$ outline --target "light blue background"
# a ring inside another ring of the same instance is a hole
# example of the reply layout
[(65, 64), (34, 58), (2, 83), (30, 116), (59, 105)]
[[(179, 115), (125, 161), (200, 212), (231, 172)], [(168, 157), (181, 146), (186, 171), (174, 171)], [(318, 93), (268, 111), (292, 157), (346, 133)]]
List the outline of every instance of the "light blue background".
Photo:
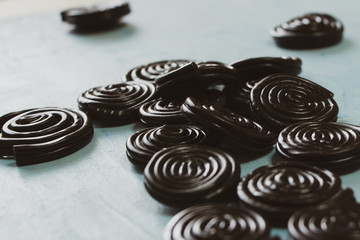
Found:
[[(77, 108), (76, 98), (81, 92), (95, 86), (119, 82), (122, 76), (135, 66), (163, 59), (175, 59), (214, 60), (229, 63), (242, 59), (254, 57), (287, 55), (300, 57), (303, 61), (302, 76), (322, 85), (335, 93), (335, 98), (340, 108), (339, 121), (360, 124), (360, 88), (359, 69), (360, 36), (358, 10), (360, 5), (357, 0), (332, 1), (326, 0), (309, 1), (269, 0), (240, 1), (192, 0), (175, 1), (157, 0), (138, 0), (129, 2), (133, 13), (123, 19), (128, 24), (123, 28), (108, 32), (82, 35), (73, 33), (70, 26), (61, 22), (58, 12), (15, 19), (0, 21), (0, 114), (29, 108), (51, 106)], [(0, 239), (160, 239), (164, 227), (174, 212), (153, 200), (144, 189), (142, 175), (134, 170), (125, 155), (125, 141), (133, 132), (142, 126), (134, 125), (108, 128), (96, 128), (93, 141), (86, 147), (72, 155), (53, 162), (18, 168), (13, 161), (0, 160)], [(272, 27), (291, 18), (309, 12), (322, 12), (331, 14), (343, 21), (345, 28), (344, 39), (339, 45), (323, 49), (295, 51), (278, 48), (268, 34)], [(261, 158), (242, 165), (242, 176), (259, 166), (268, 164), (274, 152)], [(359, 171), (342, 177), (344, 186), (353, 187), (359, 200)], [(273, 231), (286, 239), (286, 230)]]

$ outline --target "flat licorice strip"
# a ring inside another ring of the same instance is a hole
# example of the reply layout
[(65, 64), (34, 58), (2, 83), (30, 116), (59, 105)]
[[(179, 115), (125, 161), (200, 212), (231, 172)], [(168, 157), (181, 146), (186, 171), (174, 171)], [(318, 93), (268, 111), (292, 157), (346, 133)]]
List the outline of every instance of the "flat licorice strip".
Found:
[(1, 117), (0, 156), (7, 157), (14, 157), (17, 165), (20, 166), (39, 163), (54, 160), (68, 155), (78, 150), (88, 144), (91, 140), (93, 136), (93, 129), (91, 121), (85, 113), (63, 108), (45, 108), (31, 109), (7, 114)]

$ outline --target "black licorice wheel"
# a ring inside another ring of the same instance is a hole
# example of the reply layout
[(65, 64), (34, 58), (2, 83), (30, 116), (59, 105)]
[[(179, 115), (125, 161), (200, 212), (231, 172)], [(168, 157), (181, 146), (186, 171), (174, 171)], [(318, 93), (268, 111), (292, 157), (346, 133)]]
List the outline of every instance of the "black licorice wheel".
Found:
[(333, 93), (317, 84), (309, 80), (300, 77), (284, 74), (274, 74), (263, 79), (252, 88), (250, 95), (250, 104), (254, 118), (271, 130), (279, 132), (284, 128), (294, 123), (304, 121), (336, 121), (339, 109), (337, 104), (333, 98)]
[(272, 225), (277, 226), (285, 226), (288, 219), (293, 213), (305, 207), (310, 207), (326, 203), (339, 202), (354, 202), (353, 190), (341, 188), (341, 180), (339, 176), (327, 170), (320, 169), (303, 163), (287, 162), (281, 162), (271, 165), (257, 168), (254, 171), (242, 178), (238, 186), (238, 195), (240, 203), (266, 216)]
[(189, 123), (188, 119), (184, 116), (182, 111), (181, 106), (185, 100), (182, 98), (173, 98), (171, 99), (161, 98), (157, 99), (144, 103), (139, 110), (141, 123), (142, 122), (147, 125), (160, 126), (164, 124), (187, 124)]
[(146, 189), (153, 198), (162, 203), (170, 206), (179, 207), (184, 207), (205, 202), (224, 201), (232, 201), (235, 194), (236, 186), (240, 178), (240, 164), (235, 161), (230, 155), (218, 149), (196, 145), (178, 145), (161, 150), (154, 155), (146, 166), (144, 173), (144, 182)]
[(341, 41), (344, 29), (342, 23), (334, 17), (327, 14), (317, 13), (309, 13), (292, 19), (272, 29), (271, 34), (277, 45), (284, 48), (303, 49), (318, 48), (330, 46), (338, 43)]
[(222, 239), (231, 240), (278, 240), (278, 237), (269, 238), (270, 229), (265, 219), (257, 213), (251, 210), (237, 206), (231, 206), (220, 204), (205, 204), (189, 207), (176, 214), (168, 223), (163, 233), (163, 240), (184, 240), (186, 239), (201, 240), (211, 239), (216, 240)]
[(279, 134), (277, 146), (277, 152), (289, 160), (306, 163), (317, 166), (329, 169), (336, 172), (346, 170), (357, 170), (353, 167), (360, 165), (359, 156), (360, 158), (360, 127), (350, 124), (331, 122), (305, 122), (301, 123), (295, 123), (286, 128)]
[(77, 8), (74, 8), (62, 11), (61, 14), (62, 21), (75, 25), (78, 29), (87, 30), (92, 30), (111, 26), (115, 24), (124, 16), (130, 13), (130, 9), (129, 4), (123, 1), (112, 1), (105, 3), (100, 3), (93, 6)]
[(223, 108), (215, 108), (211, 105), (203, 104), (196, 99), (191, 97), (186, 99), (185, 103), (183, 104), (182, 109), (188, 118), (193, 122), (198, 125), (208, 129), (219, 135), (222, 141), (232, 146), (238, 147), (252, 151), (265, 151), (271, 149), (276, 141), (276, 134), (266, 129), (256, 122), (243, 116), (232, 112)]
[(235, 62), (231, 66), (237, 69), (239, 75), (241, 79), (246, 82), (248, 81), (260, 79), (272, 74), (281, 73), (297, 75), (301, 72), (301, 68), (302, 62), (300, 58), (294, 57), (290, 57), (285, 56), (281, 57), (267, 57), (251, 58)]
[(91, 121), (86, 114), (82, 112), (64, 108), (50, 107), (38, 108), (9, 113), (0, 117), (0, 127), (1, 131), (0, 140), (0, 156), (7, 158), (15, 158), (17, 166), (21, 166), (45, 162), (57, 159), (68, 155), (80, 149), (88, 144), (91, 140), (93, 136), (93, 129)]
[(153, 62), (145, 65), (138, 66), (130, 70), (126, 75), (123, 80), (126, 81), (143, 81), (154, 82), (156, 78), (157, 78), (167, 73), (177, 69), (191, 62), (190, 60), (186, 60), (177, 59), (173, 60), (165, 60)]
[(166, 147), (175, 146), (182, 144), (192, 144), (211, 143), (208, 133), (199, 127), (195, 126), (185, 125), (163, 125), (163, 126), (154, 128), (150, 128), (139, 131), (135, 133), (129, 137), (126, 143), (127, 155), (128, 159), (139, 169), (144, 169), (146, 165), (155, 153), (162, 149)]
[(152, 100), (155, 94), (155, 88), (154, 84), (145, 82), (128, 82), (124, 83), (115, 84), (92, 88), (82, 93), (78, 98), (78, 103), (79, 109), (85, 112), (93, 119), (103, 123), (126, 124), (138, 121), (139, 117), (139, 107), (146, 102)]
[(291, 216), (288, 223), (288, 229), (291, 239), (292, 240), (337, 240), (341, 239), (356, 240), (360, 239), (360, 204), (337, 204), (335, 203), (330, 205), (324, 205), (312, 208), (306, 208), (298, 211)]

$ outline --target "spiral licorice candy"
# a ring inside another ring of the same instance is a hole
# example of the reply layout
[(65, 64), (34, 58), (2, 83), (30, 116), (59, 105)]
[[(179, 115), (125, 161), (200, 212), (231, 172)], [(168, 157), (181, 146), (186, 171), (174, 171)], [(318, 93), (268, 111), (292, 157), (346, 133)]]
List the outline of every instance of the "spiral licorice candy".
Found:
[(7, 158), (15, 158), (17, 166), (20, 166), (44, 162), (60, 158), (68, 155), (87, 145), (91, 140), (93, 136), (93, 129), (92, 124), (85, 113), (64, 108), (46, 107), (48, 108), (38, 108), (9, 113), (0, 117), (0, 125), (1, 129), (0, 142), (0, 156)]
[(127, 155), (128, 159), (137, 167), (140, 169), (144, 169), (146, 165), (154, 154), (158, 151), (166, 147), (175, 146), (182, 144), (195, 144), (206, 143), (210, 142), (209, 136), (205, 131), (200, 128), (195, 126), (183, 125), (165, 125), (160, 127), (145, 129), (137, 132), (132, 135), (128, 139), (126, 143)]
[(280, 47), (300, 49), (325, 47), (330, 46), (336, 44), (341, 41), (344, 29), (342, 23), (334, 17), (327, 14), (317, 13), (311, 13), (298, 17), (294, 18), (276, 27), (270, 32), (275, 41)]
[(341, 181), (339, 176), (327, 170), (323, 170), (303, 163), (285, 162), (280, 162), (276, 164), (258, 168), (249, 174), (242, 178), (238, 186), (238, 196), (241, 203), (263, 214), (275, 225), (284, 225), (287, 221), (291, 214), (300, 209), (306, 207), (334, 201), (353, 201), (353, 197), (349, 196), (346, 189), (344, 191), (341, 187)]
[(159, 98), (161, 99), (156, 99), (143, 104), (140, 108), (139, 113), (140, 111), (140, 120), (144, 123), (148, 125), (153, 125), (157, 126), (165, 124), (184, 124), (189, 123), (188, 119), (184, 116), (182, 111), (181, 106), (185, 100), (184, 98), (179, 98), (169, 99)]
[(146, 82), (128, 82), (124, 83), (115, 84), (92, 88), (84, 92), (79, 96), (78, 101), (79, 108), (88, 114), (92, 119), (107, 123), (125, 124), (135, 122), (139, 119), (139, 109), (141, 105), (153, 98), (155, 94), (155, 88), (154, 84)]
[(359, 165), (360, 149), (360, 127), (350, 124), (331, 122), (305, 122), (293, 124), (283, 130), (279, 135), (277, 146), (277, 152), (284, 156), (289, 160), (299, 161), (318, 166), (330, 169), (334, 171), (344, 169), (352, 169), (351, 166)]
[(234, 196), (236, 185), (240, 178), (240, 165), (228, 154), (218, 149), (203, 146), (193, 145), (180, 145), (163, 149), (155, 154), (147, 165), (144, 171), (144, 180), (145, 186), (150, 195), (158, 201), (167, 205), (181, 207), (206, 202), (224, 200), (228, 200)]
[(274, 240), (279, 238), (269, 238), (270, 229), (263, 217), (257, 213), (251, 210), (237, 206), (229, 206), (221, 204), (206, 204), (202, 205), (198, 205), (187, 208), (175, 215), (168, 223), (163, 233), (163, 240), (183, 240), (187, 239), (200, 240), (212, 239), (217, 240), (221, 239), (234, 240)]
[(298, 211), (291, 216), (288, 223), (288, 228), (291, 240), (335, 240), (344, 239), (355, 240), (360, 239), (360, 204), (345, 204), (341, 203), (339, 204), (335, 203), (330, 205), (324, 205), (314, 208), (306, 208)]
[(251, 107), (254, 117), (270, 129), (279, 132), (290, 124), (302, 121), (336, 121), (339, 109), (337, 104), (333, 98), (333, 93), (317, 84), (306, 79), (295, 76), (283, 74), (275, 74), (264, 78), (253, 87), (250, 94), (250, 99)]
[(126, 75), (124, 79), (124, 81), (143, 81), (154, 82), (156, 78), (157, 78), (167, 73), (177, 69), (190, 62), (189, 60), (162, 60), (164, 61), (159, 61), (150, 63), (146, 65), (142, 65), (134, 68), (129, 71)]

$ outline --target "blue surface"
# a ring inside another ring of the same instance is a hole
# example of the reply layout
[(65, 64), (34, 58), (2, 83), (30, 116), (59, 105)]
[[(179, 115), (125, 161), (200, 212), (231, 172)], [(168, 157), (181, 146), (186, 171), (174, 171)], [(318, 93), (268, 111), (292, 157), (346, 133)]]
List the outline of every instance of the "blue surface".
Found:
[[(134, 66), (164, 59), (174, 59), (214, 60), (229, 63), (245, 58), (267, 56), (297, 56), (303, 60), (302, 76), (322, 85), (332, 91), (340, 108), (339, 121), (360, 124), (360, 70), (359, 66), (360, 38), (358, 11), (360, 4), (357, 0), (339, 1), (320, 0), (316, 1), (263, 0), (243, 1), (232, 0), (224, 1), (209, 0), (193, 1), (140, 0), (131, 2), (132, 14), (124, 18), (127, 24), (122, 28), (95, 34), (77, 34), (71, 31), (71, 26), (61, 23), (58, 12), (2, 21), (0, 29), (0, 114), (33, 107), (53, 106), (77, 108), (76, 99), (81, 92), (95, 86), (119, 82), (122, 76)], [(96, 128), (93, 141), (86, 147), (74, 154), (56, 161), (32, 166), (17, 168), (13, 162), (6, 160), (0, 161), (0, 180), (1, 184), (0, 205), (0, 237), (4, 239), (160, 239), (165, 225), (174, 213), (151, 198), (144, 189), (142, 175), (134, 170), (125, 155), (125, 140), (141, 125), (132, 125), (108, 128)], [(309, 12), (322, 12), (331, 14), (343, 21), (345, 28), (344, 39), (340, 44), (325, 49), (296, 51), (278, 48), (268, 34), (272, 27), (291, 18)], [(242, 165), (242, 176), (257, 167), (269, 163), (274, 153)], [(341, 177), (345, 186), (353, 187), (359, 200), (359, 171)], [(279, 234), (285, 240), (287, 235), (286, 230), (275, 230), (272, 234)]]

